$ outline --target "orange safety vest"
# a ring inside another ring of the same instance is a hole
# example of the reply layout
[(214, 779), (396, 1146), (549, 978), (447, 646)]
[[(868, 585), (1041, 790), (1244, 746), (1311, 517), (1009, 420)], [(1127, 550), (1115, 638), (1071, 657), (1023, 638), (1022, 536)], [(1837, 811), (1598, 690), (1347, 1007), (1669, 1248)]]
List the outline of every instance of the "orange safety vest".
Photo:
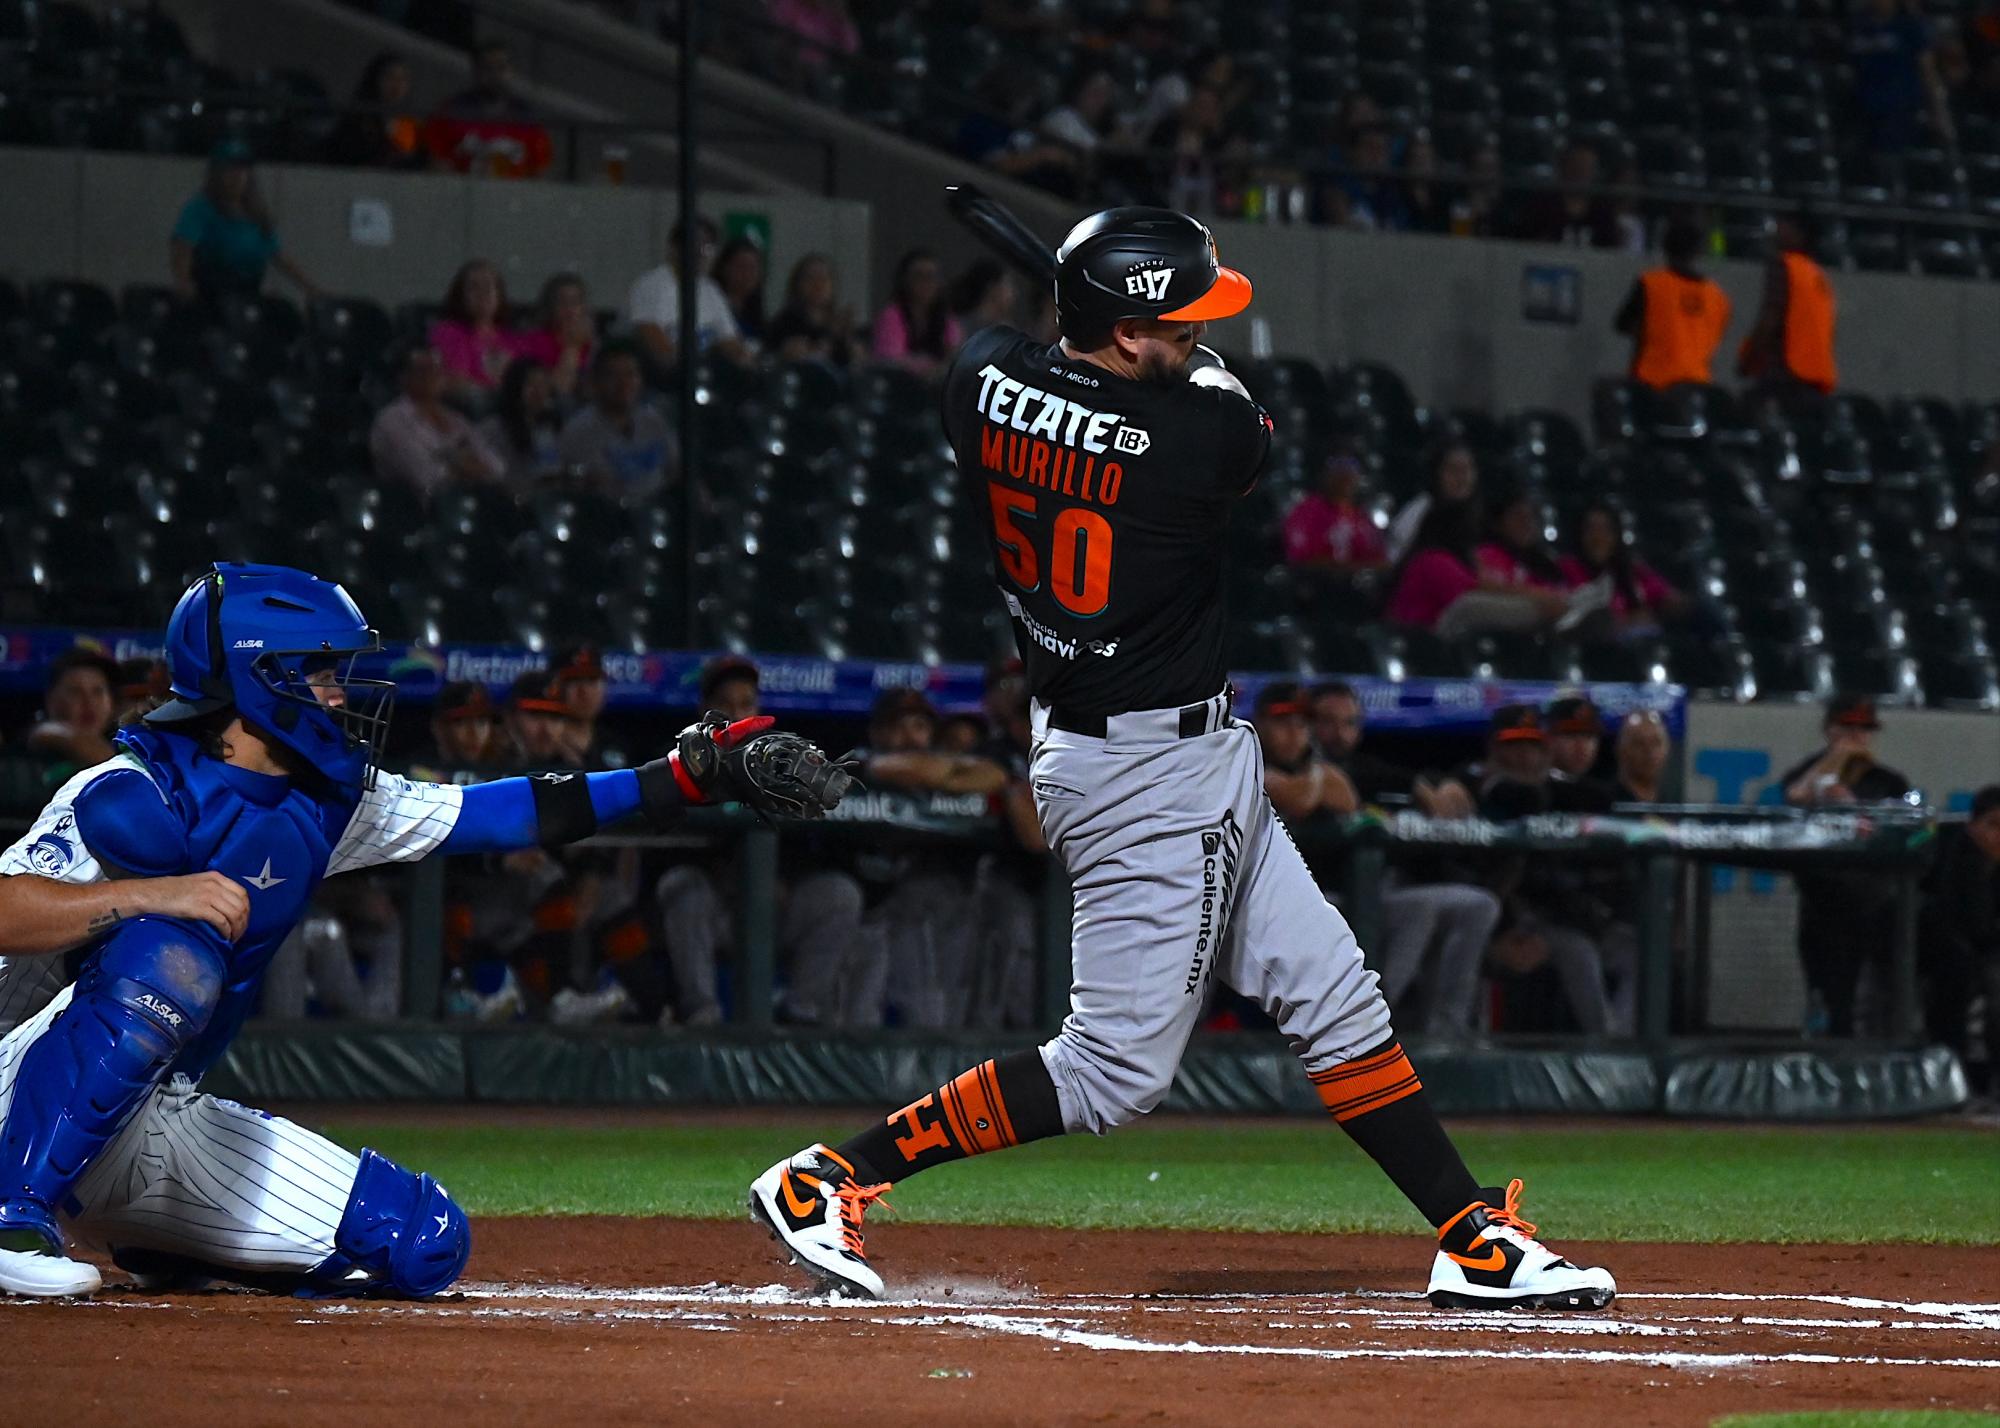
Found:
[(1632, 378), (1656, 390), (1681, 383), (1711, 383), (1711, 360), (1729, 323), (1731, 304), (1720, 286), (1711, 279), (1687, 277), (1664, 267), (1641, 274), (1643, 309), (1639, 338), (1632, 364)]
[(1785, 366), (1793, 378), (1829, 394), (1837, 385), (1833, 346), (1835, 304), (1829, 281), (1822, 267), (1804, 253), (1789, 251), (1782, 255), (1787, 275), (1788, 298), (1783, 338), (1783, 353)]

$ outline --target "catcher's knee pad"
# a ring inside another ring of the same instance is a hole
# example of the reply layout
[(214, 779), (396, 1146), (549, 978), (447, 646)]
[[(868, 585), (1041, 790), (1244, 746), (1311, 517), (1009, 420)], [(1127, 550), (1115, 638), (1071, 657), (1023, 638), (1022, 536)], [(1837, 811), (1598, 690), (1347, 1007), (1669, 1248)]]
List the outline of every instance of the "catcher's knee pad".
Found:
[(181, 1051), (205, 1029), (223, 990), (224, 954), (209, 937), (176, 920), (146, 917), (121, 924), (86, 963), (72, 991), (70, 1002), (22, 1054), (4, 1127), (0, 1129), (0, 1200), (24, 1196), (56, 1208), (92, 1161), (157, 1086)]
[(371, 1149), (363, 1149), (351, 1194), (335, 1236), (336, 1253), (313, 1274), (321, 1285), (330, 1287), (343, 1281), (354, 1269), (364, 1270), (397, 1293), (415, 1298), (430, 1297), (448, 1288), (462, 1273), (472, 1244), (468, 1217), (431, 1175), (409, 1172)]

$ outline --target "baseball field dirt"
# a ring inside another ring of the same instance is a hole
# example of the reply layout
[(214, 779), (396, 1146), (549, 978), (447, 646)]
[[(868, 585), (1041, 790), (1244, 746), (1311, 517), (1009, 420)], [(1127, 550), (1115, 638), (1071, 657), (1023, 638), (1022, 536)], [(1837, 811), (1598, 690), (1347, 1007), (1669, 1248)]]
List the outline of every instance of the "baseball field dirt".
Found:
[(900, 1298), (870, 1305), (815, 1297), (776, 1261), (764, 1236), (743, 1222), (511, 1217), (483, 1220), (463, 1291), (428, 1304), (294, 1300), (234, 1292), (160, 1296), (114, 1287), (91, 1303), (7, 1303), (4, 1421), (19, 1424), (280, 1422), (766, 1423), (789, 1418), (880, 1423), (1254, 1423), (1705, 1424), (1730, 1413), (1783, 1408), (1993, 1408), (2000, 1403), (2000, 1250), (1944, 1246), (1571, 1245), (1616, 1267), (1626, 1294), (1600, 1317), (1435, 1312), (1416, 1298), (1426, 1247), (1411, 1237), (1057, 1230), (884, 1224), (870, 1236), (879, 1261), (898, 1275)]

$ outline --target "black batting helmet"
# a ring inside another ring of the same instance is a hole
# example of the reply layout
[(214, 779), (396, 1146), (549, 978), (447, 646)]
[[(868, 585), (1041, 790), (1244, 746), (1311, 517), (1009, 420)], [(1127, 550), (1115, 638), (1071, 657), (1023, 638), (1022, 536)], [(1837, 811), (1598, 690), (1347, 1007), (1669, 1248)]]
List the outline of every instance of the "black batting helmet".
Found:
[(1069, 336), (1130, 317), (1175, 321), (1203, 321), (1233, 316), (1248, 306), (1253, 288), (1245, 275), (1220, 265), (1213, 237), (1204, 223), (1171, 209), (1135, 206), (1106, 209), (1080, 222), (1070, 232), (1057, 252), (1055, 286), (1060, 330)]

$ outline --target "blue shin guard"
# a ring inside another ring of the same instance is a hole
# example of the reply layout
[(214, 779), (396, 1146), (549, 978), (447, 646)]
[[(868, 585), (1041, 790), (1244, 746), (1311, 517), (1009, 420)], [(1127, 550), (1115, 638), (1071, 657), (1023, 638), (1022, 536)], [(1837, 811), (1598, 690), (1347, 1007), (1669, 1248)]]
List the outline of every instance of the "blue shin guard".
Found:
[(371, 1149), (364, 1149), (350, 1196), (335, 1237), (336, 1252), (310, 1274), (311, 1286), (321, 1293), (391, 1294), (422, 1299), (441, 1293), (459, 1278), (470, 1252), (471, 1236), (468, 1217), (431, 1175), (409, 1172)]
[(143, 917), (121, 924), (88, 960), (65, 1007), (20, 1058), (4, 1126), (0, 1126), (0, 1223), (26, 1226), (39, 1221), (51, 1225), (78, 1180), (159, 1083), (182, 1048), (206, 1027), (223, 985), (224, 952), (205, 930), (171, 919)]

